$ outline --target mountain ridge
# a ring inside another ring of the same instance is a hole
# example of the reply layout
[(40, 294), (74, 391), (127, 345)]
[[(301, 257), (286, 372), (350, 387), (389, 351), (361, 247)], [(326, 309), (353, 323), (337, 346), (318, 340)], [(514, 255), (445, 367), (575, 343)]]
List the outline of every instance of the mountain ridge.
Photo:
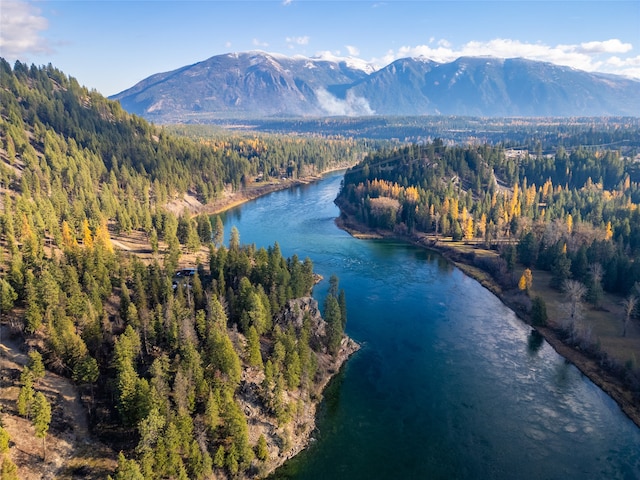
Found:
[(640, 81), (608, 74), (592, 73), (550, 63), (519, 58), (461, 57), (451, 62), (437, 62), (425, 57), (409, 57), (398, 59), (379, 69), (349, 59), (293, 56), (256, 51), (223, 54), (172, 71), (154, 74), (126, 90), (110, 97), (120, 101), (125, 110), (159, 123), (203, 121), (222, 118), (233, 118), (395, 115), (469, 115), (494, 117), (503, 116), (637, 116), (640, 111)]

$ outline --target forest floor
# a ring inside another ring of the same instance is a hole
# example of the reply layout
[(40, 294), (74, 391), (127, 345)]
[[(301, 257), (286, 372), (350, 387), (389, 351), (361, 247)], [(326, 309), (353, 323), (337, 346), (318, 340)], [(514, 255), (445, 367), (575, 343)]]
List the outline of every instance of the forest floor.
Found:
[[(602, 365), (600, 361), (588, 353), (567, 344), (562, 339), (561, 330), (562, 320), (566, 316), (563, 295), (549, 286), (551, 276), (549, 272), (533, 269), (533, 285), (529, 294), (531, 298), (538, 296), (544, 299), (547, 307), (548, 323), (546, 327), (534, 327), (560, 355), (576, 366), (580, 371), (616, 401), (622, 410), (634, 423), (640, 427), (640, 399), (637, 392), (633, 392), (622, 380)], [(623, 365), (630, 360), (638, 369), (637, 363), (640, 358), (640, 322), (632, 322), (626, 337), (622, 337), (622, 315), (621, 298), (613, 295), (605, 294), (599, 309), (587, 309), (584, 313), (583, 324), (589, 327), (594, 340), (603, 352)], [(419, 246), (437, 251), (463, 271), (467, 275), (475, 279), (494, 294), (523, 320), (528, 323), (527, 313), (523, 310), (521, 300), (522, 293), (502, 290), (489, 274), (465, 260), (465, 254), (472, 252), (476, 255), (497, 256), (498, 252), (483, 248), (478, 245), (470, 245), (431, 235), (422, 235), (418, 237), (405, 237), (406, 240)], [(371, 229), (349, 218), (342, 216), (335, 220), (338, 226), (357, 238), (399, 238), (392, 233)], [(519, 265), (517, 273), (521, 274), (525, 267)]]
[(52, 418), (44, 450), (42, 440), (35, 437), (34, 428), (30, 421), (18, 415), (16, 409), (16, 403), (20, 388), (19, 383), (20, 373), (28, 359), (24, 343), (11, 336), (7, 325), (0, 325), (0, 407), (2, 411), (2, 422), (11, 439), (9, 456), (18, 467), (18, 475), (21, 480), (52, 479), (77, 479), (104, 478), (115, 469), (115, 453), (90, 434), (86, 409), (80, 400), (78, 390), (71, 380), (48, 371), (43, 378), (34, 384), (34, 389), (43, 393), (52, 406)]

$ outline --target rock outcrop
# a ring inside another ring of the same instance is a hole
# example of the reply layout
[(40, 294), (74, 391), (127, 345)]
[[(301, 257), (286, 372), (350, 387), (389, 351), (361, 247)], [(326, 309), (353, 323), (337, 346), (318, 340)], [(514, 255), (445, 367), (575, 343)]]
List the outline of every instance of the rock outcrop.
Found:
[[(360, 348), (358, 343), (344, 335), (337, 355), (332, 356), (322, 347), (315, 349), (318, 368), (312, 384), (307, 390), (302, 388), (283, 392), (284, 400), (288, 405), (295, 405), (295, 414), (286, 424), (280, 424), (264, 403), (262, 383), (265, 377), (264, 371), (256, 369), (245, 369), (238, 393), (240, 404), (248, 420), (250, 444), (255, 445), (262, 434), (266, 438), (270, 458), (264, 462), (255, 462), (255, 468), (246, 472), (248, 477), (263, 477), (303, 450), (311, 440), (315, 426), (317, 408), (322, 400), (322, 393), (333, 376), (338, 373), (348, 358)], [(321, 316), (317, 301), (310, 296), (289, 301), (275, 321), (283, 330), (293, 325), (298, 335), (303, 327), (305, 316), (311, 319), (311, 345), (322, 346), (327, 324)]]

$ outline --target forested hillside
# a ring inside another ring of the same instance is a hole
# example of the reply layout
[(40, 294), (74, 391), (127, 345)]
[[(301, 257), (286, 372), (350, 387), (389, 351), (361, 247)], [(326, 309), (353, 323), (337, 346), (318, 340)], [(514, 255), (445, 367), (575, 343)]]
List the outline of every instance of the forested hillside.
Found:
[[(207, 478), (214, 472), (254, 476), (275, 466), (310, 429), (321, 383), (338, 364), (346, 314), (345, 298), (333, 277), (325, 306), (325, 321), (319, 317), (317, 305), (309, 296), (315, 279), (311, 259), (283, 258), (277, 244), (264, 248), (241, 244), (236, 230), (224, 247), (221, 223), (203, 214), (193, 218), (186, 211), (178, 217), (163, 208), (168, 201), (190, 191), (206, 204), (226, 188), (237, 189), (254, 181), (318, 173), (337, 164), (352, 163), (359, 147), (352, 141), (223, 136), (197, 141), (177, 136), (124, 112), (119, 105), (85, 88), (50, 65), (42, 68), (0, 60), (0, 273), (1, 320), (32, 349), (30, 363), (15, 380), (19, 393), (1, 412), (31, 419), (44, 448), (50, 421), (55, 431), (56, 396), (44, 396), (37, 383), (43, 374), (42, 366), (73, 379), (84, 390), (93, 431), (103, 440), (124, 453), (114, 478)], [(111, 234), (143, 231), (154, 254), (149, 263), (113, 249)], [(208, 251), (184, 272), (183, 252)], [(12, 471), (10, 456), (4, 456), (7, 472)]]
[[(487, 146), (447, 147), (437, 141), (424, 146), (415, 145), (372, 154), (363, 162), (347, 172), (338, 201), (341, 206), (369, 226), (407, 233), (417, 231), (482, 242), (489, 246), (510, 239), (518, 241), (521, 261), (550, 268), (566, 256), (574, 268), (574, 277), (584, 282), (588, 264), (599, 262), (603, 268), (603, 286), (608, 291), (627, 294), (640, 278), (640, 263), (634, 260), (640, 255), (640, 173), (637, 163), (615, 151), (575, 149), (570, 152), (560, 149), (555, 156), (529, 154), (509, 157), (503, 148)], [(558, 274), (568, 278), (570, 272), (554, 270)]]

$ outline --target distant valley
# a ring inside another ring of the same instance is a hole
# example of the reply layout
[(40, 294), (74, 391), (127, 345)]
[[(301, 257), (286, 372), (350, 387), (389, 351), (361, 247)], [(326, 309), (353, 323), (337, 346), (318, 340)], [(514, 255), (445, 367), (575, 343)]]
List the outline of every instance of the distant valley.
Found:
[(156, 123), (206, 122), (227, 118), (290, 118), (336, 116), (427, 115), (457, 115), (495, 117), (584, 116), (636, 116), (640, 110), (640, 82), (618, 76), (591, 73), (548, 63), (521, 59), (501, 59), (490, 57), (463, 57), (449, 63), (439, 63), (423, 58), (402, 58), (376, 71), (371, 65), (346, 61), (332, 61), (297, 56), (291, 57), (261, 52), (247, 52), (220, 55), (168, 72), (155, 74), (111, 98), (120, 101), (124, 109)]

